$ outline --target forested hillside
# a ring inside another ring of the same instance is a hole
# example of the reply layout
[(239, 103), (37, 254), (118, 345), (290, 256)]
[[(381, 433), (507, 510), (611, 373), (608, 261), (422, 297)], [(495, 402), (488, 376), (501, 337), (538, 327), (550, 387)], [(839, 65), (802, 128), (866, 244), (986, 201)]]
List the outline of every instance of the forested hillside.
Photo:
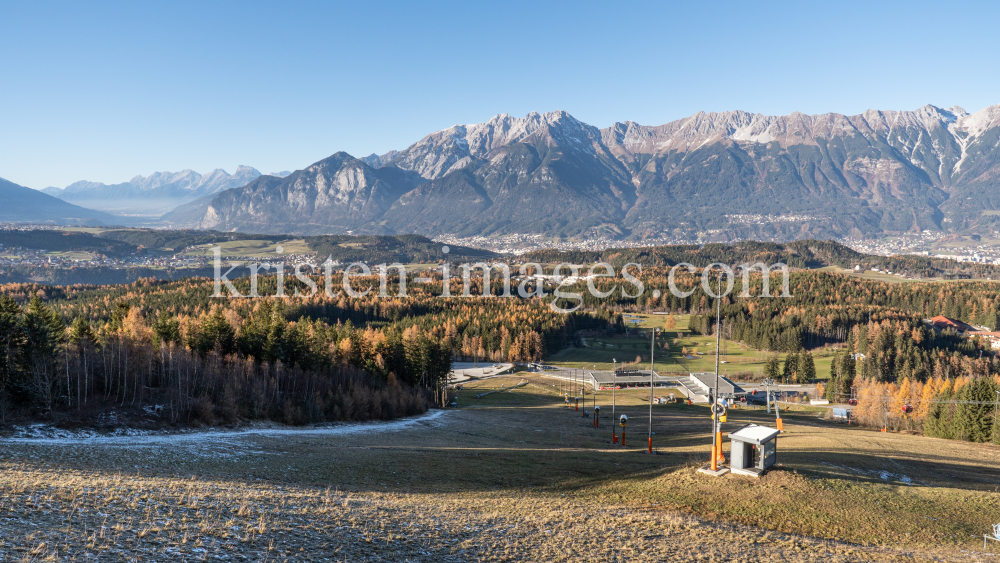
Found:
[(141, 246), (147, 249), (160, 249), (178, 252), (190, 246), (241, 240), (266, 240), (275, 239), (274, 235), (263, 235), (247, 233), (222, 233), (215, 231), (186, 230), (117, 229), (100, 232), (98, 236), (104, 239), (109, 239), (122, 242), (137, 247)]
[(785, 264), (791, 268), (812, 269), (833, 266), (849, 269), (860, 265), (864, 270), (872, 267), (922, 277), (975, 278), (1000, 275), (1000, 269), (991, 265), (975, 263), (960, 263), (955, 260), (911, 255), (880, 256), (863, 254), (835, 241), (802, 240), (786, 243), (746, 241), (729, 244), (713, 243), (702, 245), (675, 245), (633, 248), (612, 248), (601, 251), (573, 251), (543, 250), (527, 253), (518, 257), (525, 262), (590, 264), (598, 262), (610, 263), (618, 267), (628, 263), (636, 263), (644, 266), (673, 266), (683, 262), (702, 268), (717, 262), (732, 266), (744, 263)]
[[(997, 430), (992, 409), (1000, 386), (1000, 361), (986, 338), (936, 330), (923, 320), (940, 314), (994, 331), (1000, 329), (1000, 282), (890, 283), (863, 280), (843, 275), (801, 271), (790, 276), (789, 298), (723, 298), (721, 310), (723, 336), (757, 349), (788, 353), (783, 363), (773, 356), (765, 366), (765, 376), (788, 383), (812, 383), (817, 376), (830, 377), (821, 384), (829, 400), (844, 403), (853, 396), (857, 401), (856, 422), (873, 427), (924, 432), (931, 436), (984, 442), (994, 440)], [(690, 327), (701, 334), (715, 333), (714, 300), (699, 286), (688, 299), (666, 294), (660, 299), (635, 302), (636, 308), (692, 313)], [(818, 374), (809, 350), (824, 346), (838, 347), (829, 374)], [(679, 278), (682, 288), (694, 288), (695, 278)], [(780, 295), (779, 283), (772, 279), (771, 295)], [(750, 295), (761, 296), (759, 283), (751, 286)], [(650, 287), (663, 287), (663, 281), (654, 277)]]
[(90, 251), (110, 256), (127, 256), (137, 253), (137, 245), (109, 238), (99, 237), (87, 232), (70, 232), (55, 230), (0, 230), (0, 244), (5, 249), (20, 248), (36, 250), (57, 251)]
[[(589, 281), (604, 299), (590, 293), (586, 280), (564, 285), (557, 300), (549, 283), (542, 298), (502, 297), (503, 283), (494, 278), (489, 296), (482, 296), (483, 278), (471, 279), (471, 297), (441, 297), (441, 277), (427, 284), (408, 279), (406, 297), (397, 297), (398, 279), (391, 278), (381, 297), (378, 276), (351, 278), (355, 291), (372, 290), (362, 297), (350, 298), (342, 290), (340, 274), (334, 273), (330, 295), (289, 277), (279, 298), (274, 276), (258, 279), (258, 297), (213, 298), (213, 280), (202, 278), (168, 282), (147, 279), (121, 286), (10, 284), (1, 286), (0, 339), (6, 341), (2, 393), (8, 413), (82, 417), (110, 408), (169, 407), (170, 420), (180, 422), (269, 418), (294, 422), (391, 416), (420, 410), (442, 398), (437, 394), (453, 359), (479, 357), (494, 361), (536, 361), (579, 342), (578, 330), (617, 331), (622, 327), (621, 313), (651, 311), (690, 314), (690, 329), (707, 335), (715, 331), (714, 300), (701, 285), (700, 273), (678, 272), (675, 286), (690, 295), (674, 296), (667, 284), (669, 267), (646, 267), (639, 277), (643, 291), (621, 274)], [(768, 373), (779, 379), (802, 382), (829, 376), (828, 387), (842, 398), (863, 382), (882, 385), (967, 378), (971, 381), (999, 373), (996, 354), (985, 339), (932, 329), (923, 319), (941, 314), (991, 329), (1000, 329), (1000, 284), (992, 282), (886, 283), (826, 272), (800, 271), (790, 273), (787, 298), (782, 296), (781, 275), (771, 276), (769, 297), (762, 297), (762, 277), (752, 274), (746, 297), (740, 280), (720, 303), (724, 337), (760, 350), (792, 353), (782, 366), (769, 362)], [(828, 346), (839, 349), (832, 373), (816, 374), (808, 350)], [(380, 398), (361, 409), (354, 393)], [(242, 295), (250, 294), (249, 279), (233, 282)], [(451, 295), (462, 295), (462, 281), (451, 279)], [(529, 280), (523, 282), (528, 293), (538, 288)], [(556, 312), (554, 303), (573, 313)]]
[[(420, 412), (441, 399), (438, 394), (453, 357), (532, 361), (570, 344), (576, 330), (607, 327), (609, 315), (555, 313), (539, 300), (489, 299), (441, 299), (415, 286), (406, 299), (379, 299), (377, 291), (364, 298), (328, 297), (321, 292), (313, 297), (213, 299), (213, 281), (202, 278), (170, 283), (146, 279), (130, 285), (53, 287), (30, 284), (10, 284), (0, 287), (0, 340), (6, 343), (0, 387), (0, 418), (34, 416), (59, 419), (90, 420), (111, 408), (135, 413), (152, 407), (171, 423), (232, 422), (266, 418), (293, 423), (394, 417)], [(260, 279), (259, 294), (274, 296), (277, 282), (274, 277)], [(243, 293), (250, 293), (249, 279), (234, 282)], [(378, 284), (378, 277), (355, 279), (355, 284)], [(305, 286), (288, 284), (288, 296)]]

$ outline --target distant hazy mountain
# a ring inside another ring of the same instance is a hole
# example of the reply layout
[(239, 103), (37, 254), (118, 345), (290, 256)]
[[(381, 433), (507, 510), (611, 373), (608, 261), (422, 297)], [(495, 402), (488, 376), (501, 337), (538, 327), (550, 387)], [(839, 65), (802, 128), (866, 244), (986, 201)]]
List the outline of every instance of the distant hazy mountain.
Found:
[(280, 172), (272, 172), (267, 175), (269, 175), (281, 178), (285, 177), (291, 174), (293, 172), (289, 171), (282, 171)]
[(503, 114), (481, 124), (456, 126), (430, 134), (404, 150), (356, 159), (341, 153), (285, 178), (265, 177), (214, 197), (199, 224), (209, 228), (312, 233), (324, 232), (454, 234), (539, 233), (570, 236), (603, 233), (640, 238), (663, 235), (774, 238), (883, 234), (887, 232), (1000, 228), (1000, 122), (1000, 105), (969, 114), (957, 107), (943, 109), (928, 105), (915, 111), (870, 111), (850, 117), (841, 114), (769, 116), (744, 112), (702, 113), (657, 127), (625, 121), (600, 130), (559, 111), (516, 118)]
[(4, 201), (0, 208), (0, 221), (7, 222), (69, 224), (92, 225), (116, 224), (116, 218), (108, 214), (74, 205), (36, 190), (18, 185), (0, 178), (0, 200)]
[(137, 176), (125, 183), (110, 185), (96, 182), (80, 181), (61, 189), (48, 187), (42, 191), (66, 201), (121, 215), (159, 215), (176, 207), (207, 195), (215, 194), (228, 189), (244, 186), (261, 175), (256, 169), (246, 166), (239, 166), (234, 174), (230, 175), (223, 170), (217, 169), (205, 175), (189, 170), (174, 173), (168, 172), (157, 172), (147, 177)]

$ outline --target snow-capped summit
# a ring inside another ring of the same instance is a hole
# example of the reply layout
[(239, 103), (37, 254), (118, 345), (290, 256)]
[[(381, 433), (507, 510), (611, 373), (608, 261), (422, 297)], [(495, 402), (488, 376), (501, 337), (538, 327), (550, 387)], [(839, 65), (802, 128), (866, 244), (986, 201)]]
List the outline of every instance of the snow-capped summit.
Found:
[(521, 118), (513, 117), (506, 113), (498, 114), (482, 124), (456, 125), (430, 134), (399, 153), (367, 157), (363, 160), (371, 165), (384, 166), (388, 164), (407, 170), (415, 171), (425, 178), (432, 179), (438, 178), (453, 170), (462, 168), (475, 161), (487, 159), (497, 150), (519, 142), (532, 142), (531, 137), (545, 136), (566, 150), (594, 151), (594, 142), (600, 143), (600, 131), (595, 127), (581, 122), (562, 109), (545, 113), (531, 112)]
[(75, 182), (63, 189), (47, 188), (45, 193), (86, 207), (103, 211), (143, 215), (148, 214), (159, 215), (189, 201), (226, 190), (244, 186), (261, 175), (256, 169), (241, 164), (232, 175), (219, 168), (203, 175), (191, 170), (184, 170), (177, 172), (155, 172), (147, 176), (137, 175), (127, 182), (119, 184), (108, 184), (86, 181)]

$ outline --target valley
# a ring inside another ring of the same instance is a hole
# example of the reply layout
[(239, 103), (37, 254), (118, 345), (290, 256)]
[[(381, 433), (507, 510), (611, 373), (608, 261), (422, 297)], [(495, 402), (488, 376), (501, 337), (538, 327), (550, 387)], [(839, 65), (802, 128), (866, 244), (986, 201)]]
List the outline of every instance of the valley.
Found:
[(995, 39), (1000, 3), (494, 2), (96, 2), (6, 2), (0, 9), (0, 357), (0, 562), (453, 563), (977, 563), (1000, 562), (1000, 104)]

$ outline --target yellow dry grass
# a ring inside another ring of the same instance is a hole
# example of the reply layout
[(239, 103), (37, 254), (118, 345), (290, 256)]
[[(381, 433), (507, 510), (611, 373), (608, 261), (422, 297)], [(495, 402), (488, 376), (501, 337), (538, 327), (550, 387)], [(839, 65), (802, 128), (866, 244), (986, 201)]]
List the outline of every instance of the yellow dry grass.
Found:
[[(647, 404), (640, 392), (618, 392), (618, 410), (630, 414), (629, 448), (610, 446), (610, 392), (597, 397), (605, 414), (602, 429), (559, 405), (552, 380), (530, 374), (470, 383), (458, 397), (460, 408), (391, 431), (364, 424), (349, 432), (249, 433), (213, 434), (211, 439), (4, 441), (0, 473), (0, 560), (48, 560), (169, 561), (219, 559), (241, 561), (875, 561), (988, 560), (974, 534), (989, 521), (1000, 520), (1000, 449), (904, 435), (886, 435), (818, 421), (809, 413), (790, 413), (778, 448), (782, 467), (759, 480), (731, 477), (715, 479), (694, 472), (707, 458), (708, 431), (703, 407), (656, 405), (654, 424), (656, 456), (644, 455)], [(747, 421), (767, 422), (762, 412), (732, 411), (728, 431)], [(527, 376), (528, 387), (475, 399), (477, 392), (507, 387)]]

